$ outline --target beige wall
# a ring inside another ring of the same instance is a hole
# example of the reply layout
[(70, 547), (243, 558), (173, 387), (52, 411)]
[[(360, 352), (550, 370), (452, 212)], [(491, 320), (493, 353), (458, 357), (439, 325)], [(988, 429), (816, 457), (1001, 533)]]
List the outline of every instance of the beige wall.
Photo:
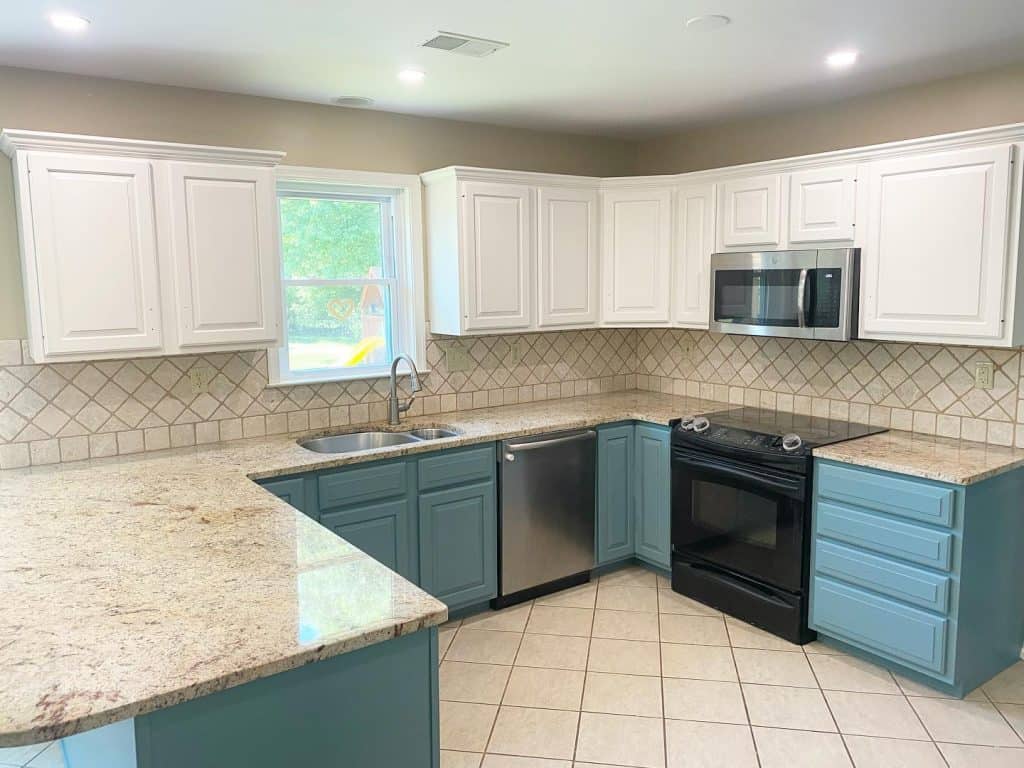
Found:
[[(510, 128), (262, 98), (0, 67), (0, 127), (281, 150), (288, 152), (286, 163), (363, 170), (414, 173), (453, 164), (590, 175), (623, 175), (631, 172), (636, 144), (622, 140)], [(25, 337), (25, 327), (10, 165), (0, 161), (0, 339)]]
[(763, 117), (731, 120), (698, 127), (640, 143), (634, 173), (638, 174), (676, 173), (800, 155), (1024, 121), (1024, 62), (1010, 67), (862, 96), (840, 102)]

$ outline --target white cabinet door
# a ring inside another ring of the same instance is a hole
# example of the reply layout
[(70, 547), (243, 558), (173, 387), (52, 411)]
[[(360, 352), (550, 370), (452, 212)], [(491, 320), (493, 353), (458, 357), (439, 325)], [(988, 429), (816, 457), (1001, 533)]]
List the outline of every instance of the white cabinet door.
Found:
[(951, 343), (964, 343), (1002, 339), (1010, 192), (1011, 145), (950, 151), (930, 155), (872, 162), (860, 169), (861, 184), (867, 188), (866, 232), (862, 254), (862, 298), (861, 333), (866, 336)]
[(158, 262), (152, 167), (149, 161), (66, 154), (32, 153), (27, 158), (31, 206), (31, 232), (34, 243), (34, 262), (25, 267), (34, 270), (38, 294), (38, 321), (44, 355), (97, 354), (158, 350), (161, 346)]
[(171, 162), (168, 170), (171, 187), (172, 247), (176, 285), (179, 344), (183, 347), (225, 344), (274, 343), (279, 337), (280, 282), (276, 238), (276, 204), (273, 169), (198, 163)]
[(531, 269), (532, 253), (531, 191), (528, 187), (510, 184), (469, 181), (461, 184), (464, 286), (467, 314), (465, 320), (465, 330), (517, 329), (528, 328), (532, 323)]
[(830, 168), (806, 170), (792, 173), (789, 178), (790, 195), (789, 216), (789, 243), (828, 242), (849, 242), (854, 239), (856, 183), (856, 165), (844, 165)]
[(781, 174), (772, 174), (724, 181), (719, 186), (719, 245), (721, 249), (755, 246), (776, 248), (781, 245), (780, 232), (781, 206)]
[(538, 325), (544, 327), (588, 326), (596, 324), (598, 317), (598, 269), (597, 192), (593, 190), (544, 187), (538, 190)]
[(709, 324), (710, 283), (710, 258), (714, 248), (716, 184), (682, 187), (676, 192), (675, 215), (676, 227), (674, 269), (674, 322), (691, 327), (707, 328)]
[(603, 320), (606, 324), (668, 324), (670, 312), (671, 239), (671, 188), (654, 188), (650, 189), (613, 189), (602, 192), (602, 238), (601, 243), (604, 305)]

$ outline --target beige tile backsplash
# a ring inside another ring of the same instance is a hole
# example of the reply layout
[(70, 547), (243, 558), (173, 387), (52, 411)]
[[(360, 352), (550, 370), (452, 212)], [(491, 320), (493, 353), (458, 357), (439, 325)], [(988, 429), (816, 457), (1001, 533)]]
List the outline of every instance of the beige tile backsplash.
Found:
[[(492, 336), (463, 340), (473, 363), (464, 373), (447, 371), (444, 350), (455, 339), (430, 337), (426, 353), (431, 370), (411, 412), (416, 415), (442, 414), (459, 410), (637, 388), (879, 424), (907, 430), (1024, 447), (1024, 389), (1020, 351), (868, 342), (837, 343), (722, 335), (699, 331), (656, 329), (609, 329)], [(343, 427), (386, 419), (387, 379), (268, 388), (266, 352), (244, 352), (83, 363), (33, 365), (21, 340), (0, 341), (0, 468), (47, 464), (258, 436)], [(974, 364), (989, 359), (995, 366), (995, 388), (987, 391), (973, 387)], [(215, 371), (208, 392), (193, 395), (187, 371), (202, 365)], [(518, 344), (521, 359), (511, 365), (510, 344)]]

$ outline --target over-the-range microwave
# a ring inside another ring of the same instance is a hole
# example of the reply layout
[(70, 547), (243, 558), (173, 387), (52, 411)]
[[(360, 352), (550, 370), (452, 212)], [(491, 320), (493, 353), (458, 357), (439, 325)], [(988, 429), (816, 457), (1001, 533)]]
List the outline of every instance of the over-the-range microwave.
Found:
[(710, 330), (725, 333), (841, 341), (856, 338), (859, 278), (859, 249), (834, 249), (713, 254), (711, 258), (711, 307)]

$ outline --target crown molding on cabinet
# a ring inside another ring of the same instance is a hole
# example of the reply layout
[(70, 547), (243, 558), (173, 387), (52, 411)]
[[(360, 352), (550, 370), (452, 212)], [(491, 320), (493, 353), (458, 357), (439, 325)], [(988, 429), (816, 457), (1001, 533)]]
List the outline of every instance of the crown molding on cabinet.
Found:
[(456, 177), (460, 180), (469, 181), (497, 182), (513, 184), (536, 185), (545, 185), (593, 189), (604, 182), (603, 178), (584, 176), (524, 171), (518, 171), (453, 165), (425, 172), (419, 175), (426, 187)]
[(11, 129), (4, 129), (0, 134), (0, 150), (12, 158), (17, 151), (84, 152), (94, 155), (233, 164), (264, 167), (275, 167), (284, 157), (286, 153), (279, 151), (223, 147), (129, 139)]

